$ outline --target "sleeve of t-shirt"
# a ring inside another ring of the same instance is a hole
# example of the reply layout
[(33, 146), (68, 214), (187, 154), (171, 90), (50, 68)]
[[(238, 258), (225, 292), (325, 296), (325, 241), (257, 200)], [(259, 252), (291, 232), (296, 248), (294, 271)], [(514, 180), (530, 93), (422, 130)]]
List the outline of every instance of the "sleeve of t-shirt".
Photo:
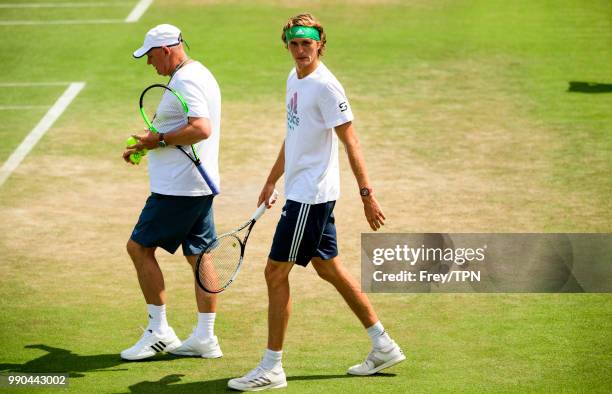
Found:
[(198, 85), (195, 81), (189, 80), (179, 80), (174, 88), (182, 95), (188, 107), (188, 117), (197, 117), (210, 118), (210, 112), (203, 87)]
[(321, 93), (319, 101), (319, 108), (322, 114), (326, 128), (333, 128), (353, 120), (353, 115), (350, 105), (342, 87), (339, 83), (334, 81), (328, 83), (321, 89)]

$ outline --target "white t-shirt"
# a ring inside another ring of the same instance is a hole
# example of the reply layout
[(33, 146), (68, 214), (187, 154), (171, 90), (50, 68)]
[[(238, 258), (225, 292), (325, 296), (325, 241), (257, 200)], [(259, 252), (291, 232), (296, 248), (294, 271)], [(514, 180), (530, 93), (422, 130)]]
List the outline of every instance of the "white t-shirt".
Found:
[[(201, 117), (206, 118), (210, 121), (212, 132), (208, 138), (194, 145), (204, 168), (216, 186), (220, 189), (220, 181), (218, 161), (219, 152), (221, 108), (221, 96), (219, 87), (213, 75), (207, 68), (195, 60), (186, 64), (177, 71), (168, 85), (177, 91), (184, 99), (187, 104), (189, 117)], [(159, 194), (181, 196), (199, 196), (212, 194), (205, 182), (193, 163), (177, 147), (168, 145), (164, 148), (160, 148), (150, 151), (147, 157), (151, 191)], [(163, 99), (157, 110), (158, 114), (163, 112)], [(192, 155), (190, 146), (183, 146), (184, 150)]]
[(287, 131), (285, 141), (285, 194), (287, 199), (303, 203), (314, 204), (337, 200), (340, 190), (338, 156), (338, 138), (333, 128), (353, 120), (353, 115), (343, 88), (336, 78), (323, 63), (319, 63), (317, 70), (299, 80), (295, 68), (290, 72), (287, 82), (286, 100), (287, 108)]

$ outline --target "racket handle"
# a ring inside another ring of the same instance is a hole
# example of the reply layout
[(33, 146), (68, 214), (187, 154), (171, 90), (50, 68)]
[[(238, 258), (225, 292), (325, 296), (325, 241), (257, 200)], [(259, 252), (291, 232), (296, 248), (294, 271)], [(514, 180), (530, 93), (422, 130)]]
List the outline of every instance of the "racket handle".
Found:
[(208, 186), (210, 188), (213, 195), (217, 195), (219, 194), (219, 190), (211, 179), (206, 172), (201, 164), (197, 165), (196, 166), (196, 167), (199, 172)]
[(274, 202), (278, 197), (279, 192), (275, 189), (268, 201), (264, 202), (260, 205), (252, 216), (251, 219), (256, 221), (265, 213), (266, 209), (267, 203), (272, 202)]

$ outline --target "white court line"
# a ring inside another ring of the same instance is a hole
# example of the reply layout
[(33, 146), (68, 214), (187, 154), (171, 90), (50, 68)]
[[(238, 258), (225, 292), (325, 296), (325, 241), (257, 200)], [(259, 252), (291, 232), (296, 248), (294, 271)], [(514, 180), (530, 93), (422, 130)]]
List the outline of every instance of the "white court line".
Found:
[(0, 8), (8, 9), (11, 8), (84, 8), (95, 7), (93, 8), (102, 7), (127, 7), (130, 5), (124, 3), (116, 2), (112, 3), (106, 2), (107, 3), (102, 2), (98, 3), (0, 3)]
[[(103, 24), (126, 23), (133, 23), (138, 21), (153, 2), (153, 0), (140, 0), (134, 7), (128, 16), (124, 20), (118, 19), (97, 19), (75, 20), (0, 20), (0, 26), (38, 25), (64, 25), (87, 24)], [(112, 4), (110, 3), (97, 3), (100, 4)], [(79, 4), (77, 3), (65, 3), (68, 4)], [(94, 3), (82, 3), (85, 4), (96, 4)], [(56, 5), (61, 3), (52, 3)]]
[(57, 120), (72, 101), (85, 86), (85, 82), (75, 82), (70, 84), (63, 94), (47, 112), (43, 118), (39, 122), (26, 137), (15, 151), (10, 156), (0, 169), (0, 187), (27, 155), (53, 124)]
[(33, 109), (44, 109), (49, 108), (49, 106), (39, 105), (14, 105), (6, 106), (0, 105), (0, 110), (12, 110)]
[(60, 25), (83, 24), (99, 24), (120, 23), (124, 23), (124, 20), (114, 19), (94, 19), (92, 20), (52, 20), (48, 21), (42, 20), (30, 20), (0, 21), (0, 26), (30, 25)]
[(65, 86), (70, 84), (72, 82), (32, 82), (18, 83), (20, 82), (15, 83), (11, 82), (7, 83), (1, 83), (0, 81), (0, 87), (29, 87), (50, 86)]
[(140, 0), (139, 2), (130, 13), (125, 20), (126, 23), (132, 23), (137, 22), (140, 18), (153, 2), (153, 0)]

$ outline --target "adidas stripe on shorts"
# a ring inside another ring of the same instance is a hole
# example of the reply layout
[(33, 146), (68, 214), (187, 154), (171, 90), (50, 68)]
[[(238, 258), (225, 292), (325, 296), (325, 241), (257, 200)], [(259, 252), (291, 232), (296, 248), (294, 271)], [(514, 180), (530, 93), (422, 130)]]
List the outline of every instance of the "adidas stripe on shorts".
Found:
[(319, 257), (325, 261), (338, 255), (336, 232), (333, 212), (335, 201), (317, 204), (309, 204), (288, 200), (281, 212), (281, 216), (275, 232), (269, 258), (281, 262), (292, 262), (305, 267), (313, 257)]

